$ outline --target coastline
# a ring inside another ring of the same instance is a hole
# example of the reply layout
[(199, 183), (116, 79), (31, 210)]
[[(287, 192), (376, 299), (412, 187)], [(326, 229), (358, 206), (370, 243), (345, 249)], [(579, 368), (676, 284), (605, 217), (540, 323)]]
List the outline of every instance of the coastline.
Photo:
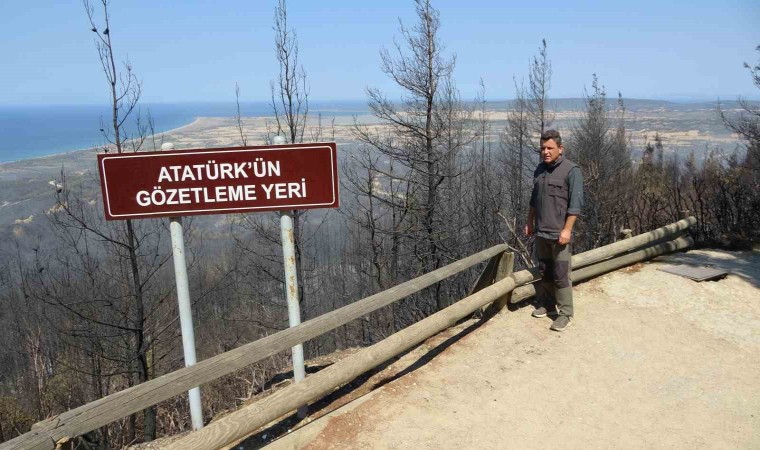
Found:
[[(628, 130), (634, 147), (641, 148), (657, 133), (663, 141), (669, 153), (707, 148), (730, 148), (736, 145), (737, 137), (717, 124), (712, 116), (703, 111), (673, 112), (650, 109), (641, 109)], [(149, 148), (153, 137), (160, 142), (173, 142), (177, 149), (192, 149), (236, 146), (241, 144), (241, 138), (235, 117), (219, 115), (213, 116), (195, 116), (193, 120), (180, 126), (146, 137), (145, 150)], [(23, 169), (32, 170), (53, 164), (83, 167), (90, 155), (94, 155), (101, 146), (88, 147), (0, 162), (0, 173)], [(354, 115), (321, 116), (321, 123), (318, 117), (309, 116), (309, 126), (322, 125), (326, 131), (325, 137), (329, 136), (337, 142), (348, 143), (353, 142), (352, 128), (355, 121), (375, 131), (384, 127), (371, 113)], [(268, 133), (272, 132), (274, 118), (271, 114), (242, 117), (245, 137), (250, 145), (264, 144)], [(568, 127), (577, 117), (579, 113), (573, 110), (555, 112), (558, 128)], [(496, 109), (487, 111), (487, 119), (499, 126), (508, 119), (508, 112)]]
[[(92, 146), (88, 147), (75, 149), (44, 155), (7, 161), (0, 162), (0, 167), (5, 165), (14, 164), (37, 160), (44, 160), (52, 158), (58, 158), (70, 156), (74, 156), (76, 153), (97, 151), (102, 146)], [(150, 139), (152, 136), (159, 137), (167, 134), (187, 131), (194, 126), (201, 125), (204, 121), (204, 119), (210, 119), (207, 117), (195, 117), (191, 122), (175, 128), (166, 131), (158, 132), (153, 135), (146, 136), (146, 140)]]
[(202, 122), (205, 117), (202, 117), (198, 116), (200, 117), (195, 117), (192, 122), (186, 124), (176, 128), (161, 132), (156, 133), (155, 136), (159, 136), (163, 134), (173, 133), (183, 131), (186, 129), (191, 127)]

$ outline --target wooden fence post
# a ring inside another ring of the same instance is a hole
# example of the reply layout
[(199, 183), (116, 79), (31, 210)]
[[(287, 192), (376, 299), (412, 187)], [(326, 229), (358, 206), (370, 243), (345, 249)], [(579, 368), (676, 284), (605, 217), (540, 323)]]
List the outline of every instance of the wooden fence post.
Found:
[[(495, 274), (494, 283), (499, 282), (499, 281), (512, 275), (514, 267), (515, 256), (513, 252), (506, 252), (501, 254)], [(486, 317), (494, 315), (504, 308), (505, 306), (509, 304), (512, 296), (512, 291), (509, 291), (508, 293), (498, 298), (490, 305), (485, 309), (484, 314)]]
[(478, 278), (474, 283), (468, 292), (468, 296), (473, 294), (492, 284), (493, 284), (498, 264), (503, 253), (503, 252), (495, 255), (489, 259), (486, 265), (482, 270)]

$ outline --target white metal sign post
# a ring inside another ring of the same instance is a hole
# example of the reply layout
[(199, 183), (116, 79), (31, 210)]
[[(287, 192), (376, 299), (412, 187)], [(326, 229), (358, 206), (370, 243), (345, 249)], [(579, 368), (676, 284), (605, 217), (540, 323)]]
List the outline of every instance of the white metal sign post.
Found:
[[(293, 213), (290, 211), (282, 211), (280, 215), (280, 228), (284, 262), (285, 282), (285, 287), (289, 322), (289, 326), (293, 327), (301, 323), (297, 273), (295, 247), (295, 241), (293, 219)], [(298, 344), (292, 347), (292, 358), (293, 364), (294, 382), (297, 383), (305, 379), (304, 353), (302, 344)], [(279, 134), (273, 138), (273, 144), (280, 145), (287, 143), (285, 137)], [(305, 418), (308, 409), (304, 406), (298, 409), (298, 418)]]
[[(181, 217), (170, 217), (170, 229), (177, 293), (185, 366), (191, 366), (196, 364), (196, 351), (188, 280), (186, 264), (184, 240)], [(203, 429), (203, 421), (201, 399), (199, 387), (188, 390), (188, 396), (193, 430)], [(165, 142), (160, 149), (165, 150), (173, 150), (175, 145)]]
[[(281, 236), (283, 252), (285, 277), (285, 285), (289, 322), (289, 326), (293, 327), (301, 323), (298, 285), (295, 248), (294, 236), (293, 215), (291, 211), (281, 212), (280, 220), (281, 228)], [(296, 383), (302, 381), (305, 377), (303, 344), (298, 344), (292, 347), (292, 353), (294, 380)], [(306, 406), (298, 409), (298, 416), (301, 418), (305, 417), (307, 410)]]

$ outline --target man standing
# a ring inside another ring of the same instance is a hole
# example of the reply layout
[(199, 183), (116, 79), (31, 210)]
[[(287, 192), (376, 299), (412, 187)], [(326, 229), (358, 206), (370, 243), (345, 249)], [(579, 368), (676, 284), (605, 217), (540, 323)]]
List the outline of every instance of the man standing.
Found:
[(556, 331), (562, 331), (570, 325), (573, 317), (573, 306), (572, 285), (570, 280), (572, 231), (577, 217), (581, 212), (583, 197), (583, 182), (580, 167), (562, 156), (564, 150), (559, 132), (555, 130), (547, 130), (541, 136), (541, 161), (534, 172), (534, 184), (531, 196), (528, 220), (525, 229), (526, 236), (536, 234), (536, 247), (540, 270), (542, 277), (536, 288), (536, 297), (538, 301), (538, 308), (532, 313), (532, 317), (556, 317), (549, 329)]

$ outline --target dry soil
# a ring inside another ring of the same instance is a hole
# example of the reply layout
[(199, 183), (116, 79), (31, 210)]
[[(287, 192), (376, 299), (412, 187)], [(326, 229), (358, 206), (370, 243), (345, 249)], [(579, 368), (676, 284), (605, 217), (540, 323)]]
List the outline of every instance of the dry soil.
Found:
[[(270, 444), (270, 449), (463, 449), (540, 448), (760, 448), (760, 252), (732, 252), (701, 250), (665, 257), (609, 274), (576, 287), (576, 317), (571, 327), (563, 333), (549, 331), (550, 320), (530, 318), (531, 307), (504, 312), (464, 336), (424, 364), (326, 416), (313, 421)], [(723, 280), (700, 283), (656, 270), (666, 264), (704, 264), (732, 271)]]

